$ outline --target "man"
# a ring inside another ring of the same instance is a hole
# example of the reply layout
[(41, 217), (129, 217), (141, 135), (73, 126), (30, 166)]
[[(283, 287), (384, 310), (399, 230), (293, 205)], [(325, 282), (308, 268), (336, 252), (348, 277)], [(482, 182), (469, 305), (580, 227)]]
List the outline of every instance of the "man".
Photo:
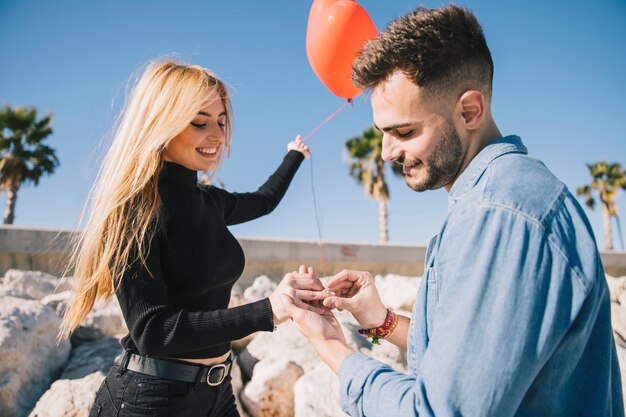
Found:
[[(609, 294), (593, 233), (581, 207), (567, 189), (541, 162), (530, 158), (519, 136), (502, 136), (491, 114), (493, 63), (481, 27), (470, 11), (453, 5), (438, 9), (419, 9), (392, 22), (376, 39), (368, 43), (353, 65), (354, 84), (370, 90), (375, 126), (383, 132), (383, 159), (403, 164), (407, 184), (417, 192), (444, 187), (449, 193), (449, 214), (439, 232), (428, 245), (424, 274), (411, 319), (401, 317), (387, 341), (407, 349), (409, 376), (350, 348), (330, 310), (324, 316), (297, 308), (286, 295), (283, 300), (292, 318), (314, 346), (322, 359), (340, 376), (342, 409), (352, 416), (604, 416), (624, 416), (619, 367), (611, 327)], [(376, 328), (390, 318), (378, 295), (370, 273), (345, 270), (331, 279), (326, 288), (334, 293), (324, 300), (325, 307), (349, 310), (364, 328)]]

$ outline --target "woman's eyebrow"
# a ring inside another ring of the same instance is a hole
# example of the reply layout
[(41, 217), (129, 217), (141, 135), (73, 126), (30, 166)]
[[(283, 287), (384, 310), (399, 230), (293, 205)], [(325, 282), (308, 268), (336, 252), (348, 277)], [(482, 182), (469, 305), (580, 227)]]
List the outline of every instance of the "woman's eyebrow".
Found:
[[(201, 115), (209, 117), (213, 116), (209, 113), (203, 111), (199, 111), (201, 112), (198, 112), (198, 115)], [(220, 112), (219, 117), (227, 115), (225, 111), (221, 113)]]

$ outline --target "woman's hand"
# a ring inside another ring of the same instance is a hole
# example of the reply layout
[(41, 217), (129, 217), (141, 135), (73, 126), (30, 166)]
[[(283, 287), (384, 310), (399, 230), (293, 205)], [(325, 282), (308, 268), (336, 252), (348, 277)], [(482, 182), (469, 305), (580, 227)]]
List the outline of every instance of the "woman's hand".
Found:
[(316, 276), (312, 268), (301, 265), (298, 272), (287, 273), (283, 279), (269, 297), (270, 303), (272, 307), (274, 323), (277, 325), (290, 318), (289, 314), (284, 310), (284, 300), (281, 296), (286, 295), (292, 299), (294, 305), (302, 309), (319, 314), (324, 314), (328, 309), (321, 307), (320, 303), (328, 294), (321, 282)]
[(327, 290), (335, 294), (330, 295), (323, 301), (323, 305), (329, 308), (335, 308), (341, 310), (348, 310), (363, 328), (375, 328), (381, 326), (386, 319), (387, 311), (381, 300), (378, 292), (375, 286), (374, 279), (370, 273), (365, 271), (343, 270), (330, 279), (326, 285)]
[(287, 146), (288, 151), (289, 150), (294, 150), (299, 152), (303, 154), (305, 159), (310, 157), (311, 155), (308, 145), (304, 144), (304, 143), (301, 138), (301, 135), (297, 135), (294, 141), (289, 142)]

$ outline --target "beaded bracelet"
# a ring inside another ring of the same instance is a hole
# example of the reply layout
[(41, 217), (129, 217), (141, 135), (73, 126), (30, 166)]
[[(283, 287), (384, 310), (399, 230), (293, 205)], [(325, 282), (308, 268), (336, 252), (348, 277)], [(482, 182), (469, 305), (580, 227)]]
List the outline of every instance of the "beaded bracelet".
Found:
[(387, 339), (393, 332), (397, 326), (398, 322), (398, 316), (394, 312), (387, 308), (387, 315), (385, 321), (380, 327), (367, 329), (362, 328), (358, 330), (359, 334), (366, 335), (367, 338), (371, 338), (371, 344), (380, 344), (379, 339)]

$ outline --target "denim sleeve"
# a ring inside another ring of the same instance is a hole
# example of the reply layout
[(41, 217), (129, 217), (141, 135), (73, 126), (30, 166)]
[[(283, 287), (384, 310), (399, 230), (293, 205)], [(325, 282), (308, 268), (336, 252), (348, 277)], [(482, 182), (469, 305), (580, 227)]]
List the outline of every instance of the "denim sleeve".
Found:
[(351, 416), (385, 417), (394, 416), (435, 416), (426, 403), (419, 406), (418, 388), (424, 384), (415, 377), (393, 370), (390, 366), (361, 353), (353, 353), (344, 360), (339, 368), (340, 390), (340, 400), (343, 410)]
[[(565, 258), (542, 224), (510, 208), (482, 205), (478, 210), (450, 220), (444, 230), (434, 269), (438, 290), (436, 307), (428, 320), (428, 346), (418, 366), (418, 375), (405, 375), (361, 354), (354, 354), (345, 359), (339, 370), (342, 406), (349, 415), (374, 417), (391, 416), (513, 416), (532, 382), (557, 346), (576, 317), (587, 294), (586, 289), (571, 271)], [(412, 320), (425, 320), (422, 316)]]

